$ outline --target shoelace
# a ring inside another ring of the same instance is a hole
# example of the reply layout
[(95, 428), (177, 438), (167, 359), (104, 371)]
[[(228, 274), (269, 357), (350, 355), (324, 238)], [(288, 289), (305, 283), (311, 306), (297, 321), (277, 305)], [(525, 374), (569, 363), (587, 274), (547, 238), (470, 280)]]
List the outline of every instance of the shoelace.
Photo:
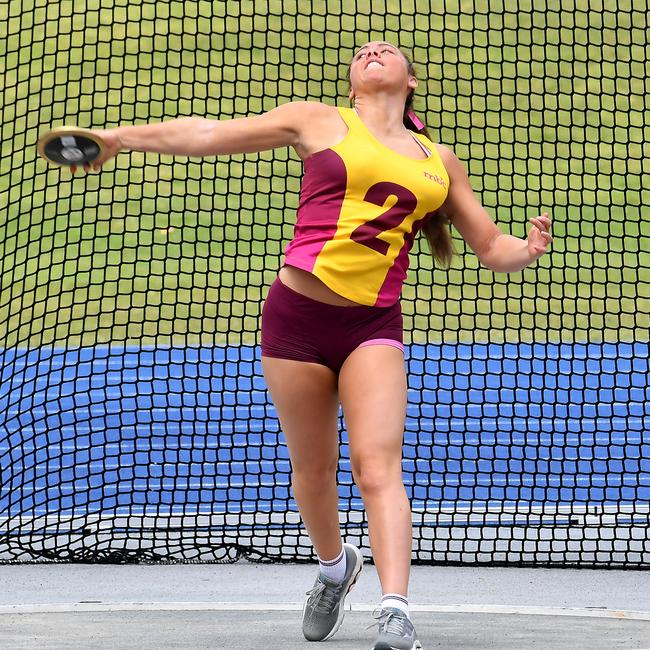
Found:
[(397, 636), (405, 636), (406, 621), (409, 619), (404, 615), (400, 615), (395, 612), (384, 609), (374, 609), (372, 616), (378, 621), (365, 628), (369, 629), (373, 627), (378, 623), (380, 627), (380, 633), (384, 633), (393, 634)]
[(319, 613), (327, 614), (332, 611), (338, 601), (342, 585), (336, 587), (328, 585), (323, 582), (319, 581), (318, 584), (305, 593), (311, 597), (307, 600), (310, 605), (314, 605), (314, 610)]

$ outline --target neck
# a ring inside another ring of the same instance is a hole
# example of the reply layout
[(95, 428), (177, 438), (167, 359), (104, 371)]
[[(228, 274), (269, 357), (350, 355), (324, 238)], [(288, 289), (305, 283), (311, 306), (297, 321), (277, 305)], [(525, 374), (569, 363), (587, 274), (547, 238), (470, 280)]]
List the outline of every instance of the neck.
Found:
[(355, 98), (355, 109), (357, 113), (366, 125), (374, 131), (387, 134), (399, 133), (405, 130), (403, 121), (404, 105), (404, 100), (397, 100), (392, 96), (381, 96), (371, 98), (359, 97)]

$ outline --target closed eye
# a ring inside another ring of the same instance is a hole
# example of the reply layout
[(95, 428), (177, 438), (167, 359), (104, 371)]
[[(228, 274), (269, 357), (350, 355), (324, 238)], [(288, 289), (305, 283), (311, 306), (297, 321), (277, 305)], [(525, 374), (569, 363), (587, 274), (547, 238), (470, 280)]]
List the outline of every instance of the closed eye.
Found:
[[(366, 51), (361, 51), (356, 55), (355, 60), (359, 60), (363, 57), (367, 56), (368, 52)], [(385, 48), (379, 51), (383, 54), (384, 53), (396, 54), (395, 50), (391, 48)]]

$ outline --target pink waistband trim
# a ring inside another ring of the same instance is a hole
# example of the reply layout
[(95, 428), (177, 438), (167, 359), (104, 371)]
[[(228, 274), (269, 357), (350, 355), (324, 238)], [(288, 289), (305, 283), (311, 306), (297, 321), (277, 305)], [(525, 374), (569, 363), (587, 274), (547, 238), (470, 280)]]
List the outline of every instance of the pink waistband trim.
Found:
[(358, 346), (359, 348), (372, 345), (389, 345), (397, 348), (404, 352), (404, 348), (403, 344), (396, 340), (392, 339), (380, 338), (368, 340), (362, 343)]

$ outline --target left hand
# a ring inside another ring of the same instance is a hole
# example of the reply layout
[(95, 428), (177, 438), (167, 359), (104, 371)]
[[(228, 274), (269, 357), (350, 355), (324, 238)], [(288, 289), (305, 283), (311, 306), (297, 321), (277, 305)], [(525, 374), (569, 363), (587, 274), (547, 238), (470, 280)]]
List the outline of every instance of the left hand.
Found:
[(529, 231), (527, 240), (528, 250), (531, 260), (535, 260), (542, 256), (546, 251), (548, 245), (554, 240), (550, 233), (551, 220), (546, 212), (539, 216), (528, 220), (533, 226)]

